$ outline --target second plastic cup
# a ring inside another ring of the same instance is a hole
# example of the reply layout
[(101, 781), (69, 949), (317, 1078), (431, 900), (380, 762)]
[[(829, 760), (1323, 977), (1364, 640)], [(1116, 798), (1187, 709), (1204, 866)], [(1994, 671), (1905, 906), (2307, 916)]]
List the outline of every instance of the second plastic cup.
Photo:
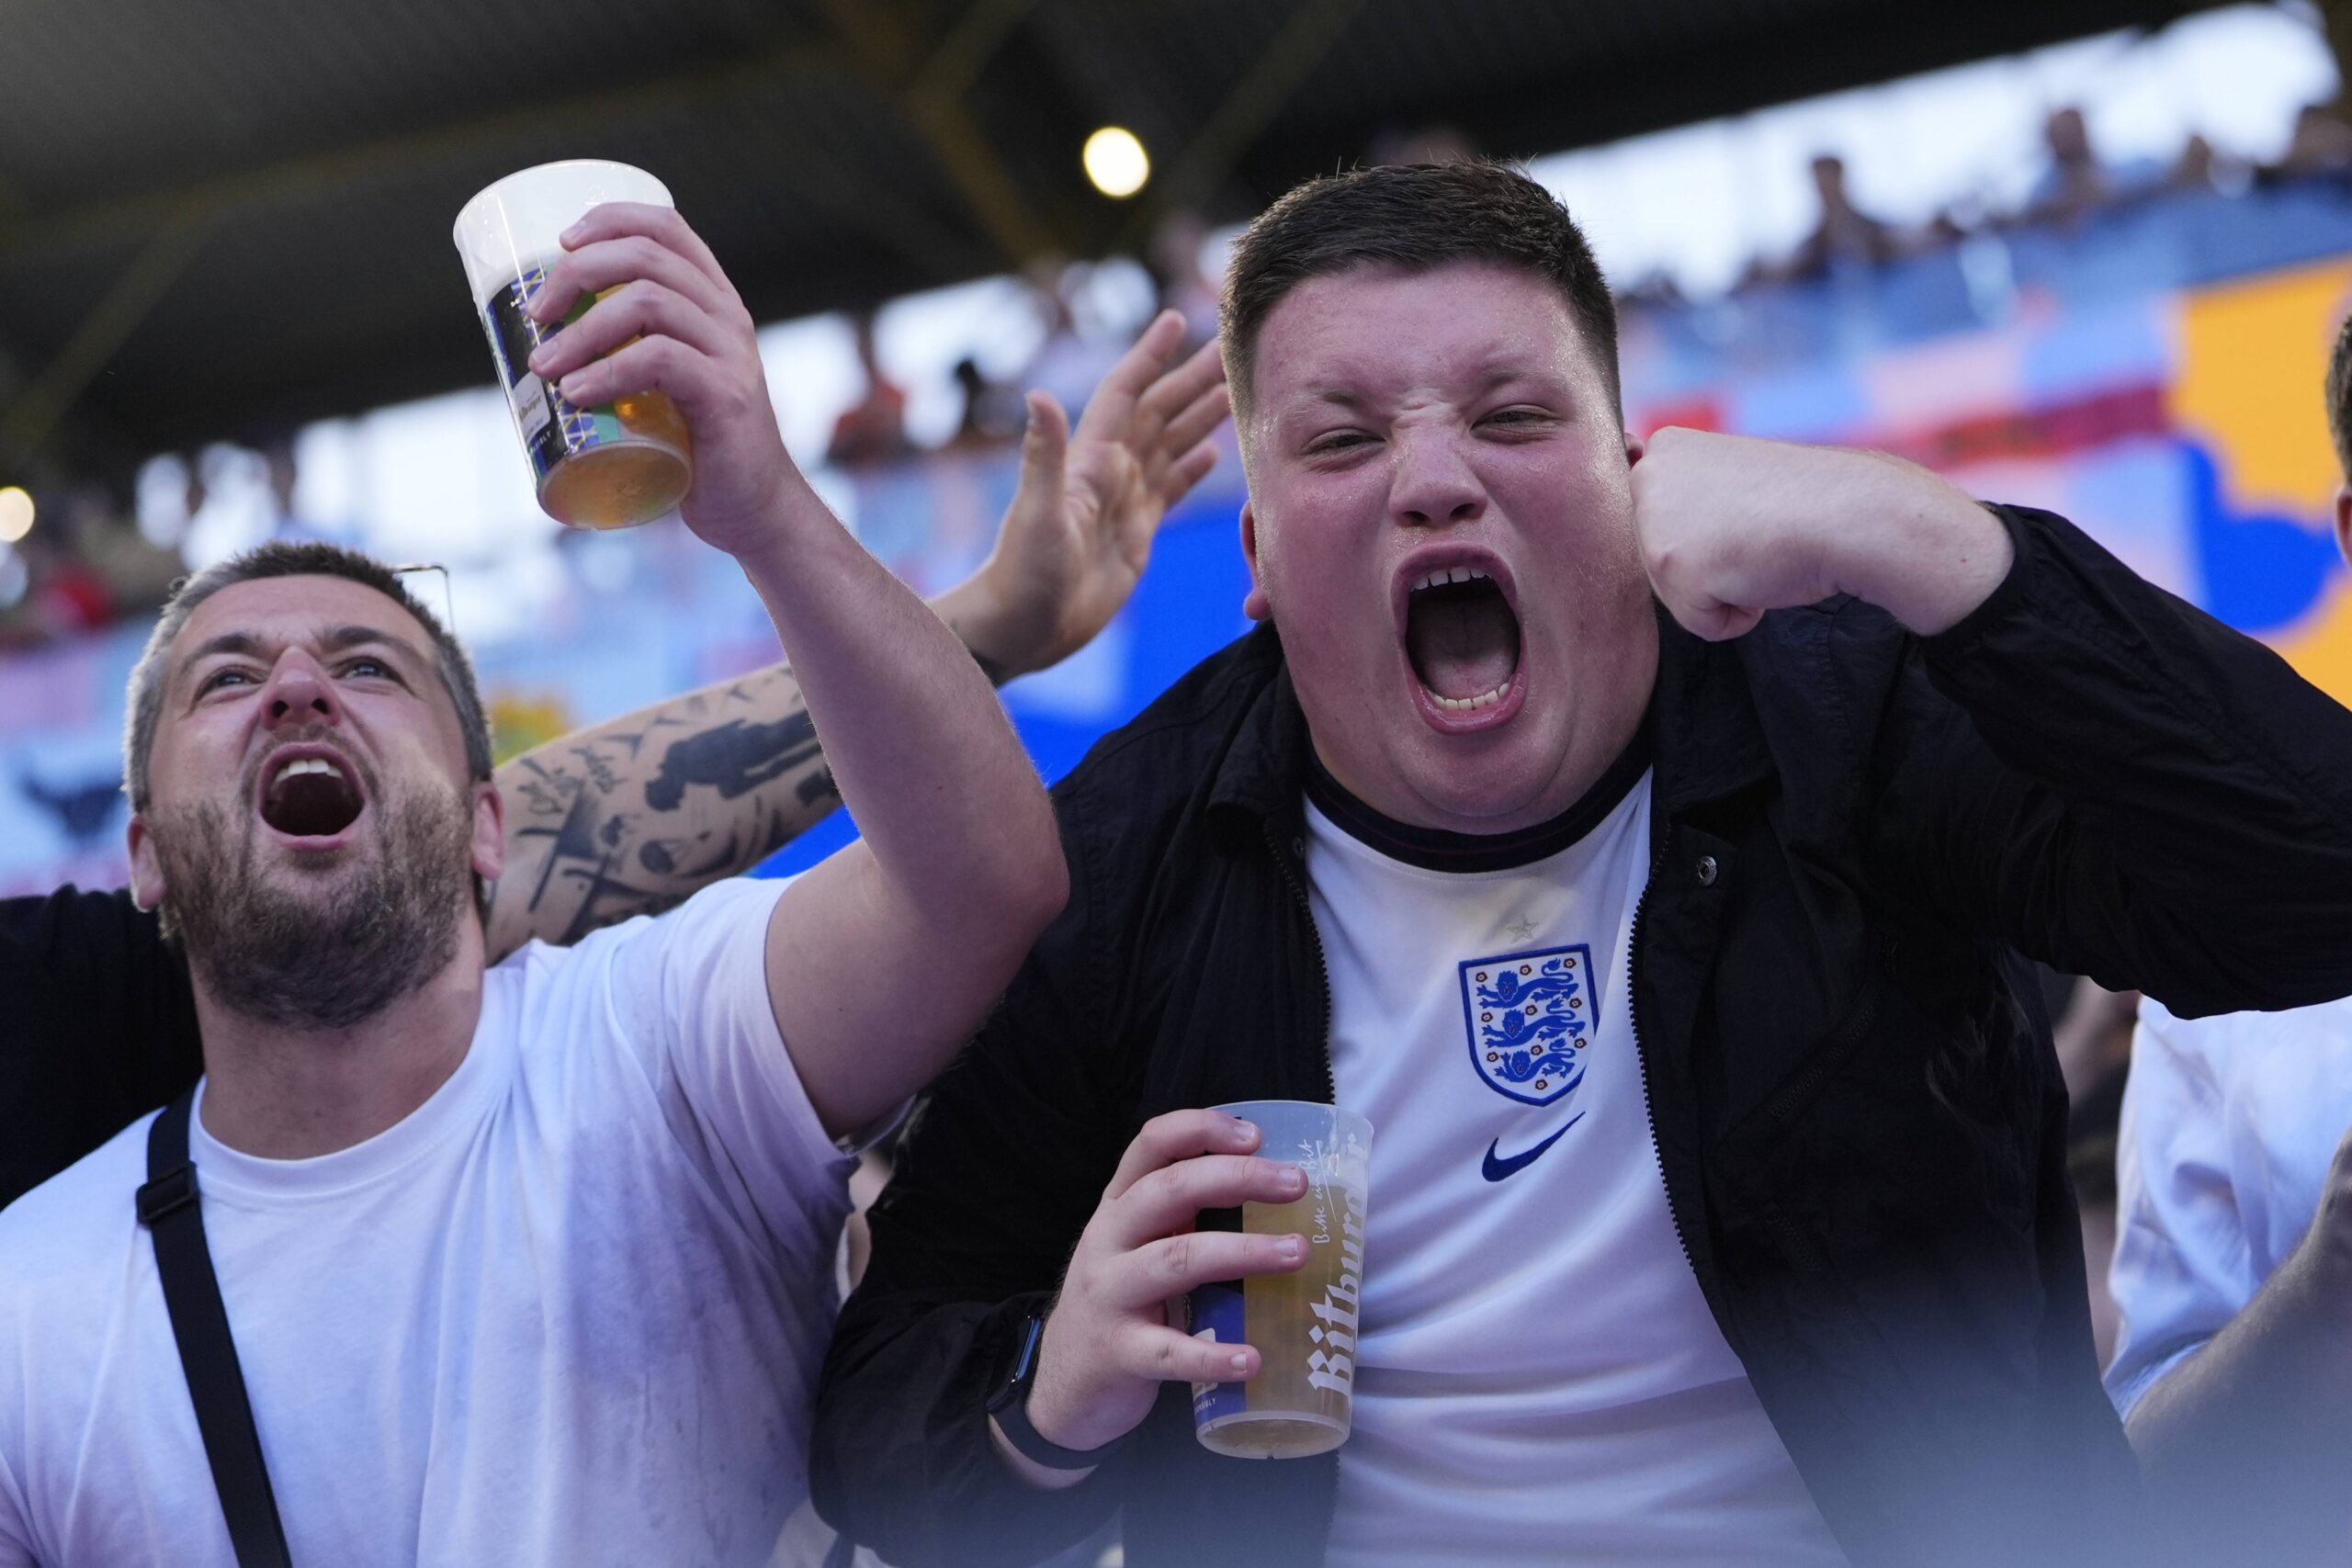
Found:
[(666, 186), (643, 170), (613, 162), (578, 160), (536, 166), (509, 175), (475, 195), (458, 216), (454, 236), (544, 511), (561, 523), (582, 528), (617, 528), (648, 522), (673, 511), (692, 485), (692, 446), (684, 422), (672, 400), (657, 391), (633, 394), (596, 407), (577, 408), (529, 370), (529, 354), (594, 303), (583, 296), (561, 321), (541, 328), (525, 310), (562, 250), (558, 237), (593, 207), (610, 200), (673, 206)]
[(1262, 1356), (1260, 1373), (1246, 1382), (1193, 1384), (1196, 1435), (1203, 1446), (1221, 1454), (1247, 1458), (1302, 1457), (1329, 1451), (1346, 1441), (1351, 1427), (1372, 1128), (1363, 1117), (1329, 1104), (1263, 1100), (1212, 1108), (1255, 1124), (1262, 1133), (1260, 1156), (1298, 1165), (1308, 1177), (1305, 1195), (1283, 1204), (1243, 1204), (1240, 1228), (1250, 1233), (1306, 1236), (1307, 1259), (1298, 1271), (1205, 1284), (1188, 1296), (1188, 1327), (1193, 1337), (1254, 1345)]

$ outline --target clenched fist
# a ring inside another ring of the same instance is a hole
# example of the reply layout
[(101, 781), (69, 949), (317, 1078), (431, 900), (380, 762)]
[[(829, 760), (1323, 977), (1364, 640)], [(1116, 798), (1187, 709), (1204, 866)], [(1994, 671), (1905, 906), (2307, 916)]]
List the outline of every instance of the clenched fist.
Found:
[(1809, 604), (1846, 592), (1883, 608), (1916, 634), (1932, 635), (1951, 627), (1984, 601), (2009, 570), (2014, 548), (2001, 522), (1960, 491), (1923, 468), (1880, 454), (1668, 428), (1654, 434), (1631, 474), (1636, 528), (1652, 589), (1679, 623), (1701, 637), (1719, 640), (1742, 636), (1769, 610)]

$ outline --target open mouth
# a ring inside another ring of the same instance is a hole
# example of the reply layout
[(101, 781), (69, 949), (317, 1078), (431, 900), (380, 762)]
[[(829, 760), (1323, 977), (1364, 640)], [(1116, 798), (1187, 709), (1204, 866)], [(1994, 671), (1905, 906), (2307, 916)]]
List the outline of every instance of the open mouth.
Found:
[(1494, 705), (1508, 696), (1519, 667), (1521, 648), (1520, 622), (1499, 585), (1483, 570), (1470, 565), (1433, 570), (1411, 586), (1406, 607), (1406, 650), (1418, 680), (1439, 708), (1450, 713), (1468, 714)]
[(357, 819), (365, 804), (365, 796), (345, 765), (336, 760), (318, 755), (295, 756), (275, 764), (264, 788), (260, 809), (264, 823), (277, 832), (294, 838), (333, 838)]

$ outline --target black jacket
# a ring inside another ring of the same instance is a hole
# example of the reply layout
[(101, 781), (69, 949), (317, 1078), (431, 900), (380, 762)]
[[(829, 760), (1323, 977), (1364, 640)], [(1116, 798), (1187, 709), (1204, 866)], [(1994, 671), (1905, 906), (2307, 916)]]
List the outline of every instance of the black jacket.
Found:
[[(1988, 603), (1947, 634), (1921, 639), (1850, 597), (1774, 615), (1736, 642), (1707, 645), (1667, 621), (1652, 709), (1654, 863), (1633, 939), (1633, 1013), (1657, 1143), (1675, 1222), (1703, 1293), (1829, 1525), (1858, 1564), (2135, 1562), (2135, 1469), (2093, 1361), (2078, 1227), (2062, 1159), (2067, 1111), (2037, 997), (2017, 953), (2157, 996), (2183, 1015), (2306, 1004), (2352, 991), (2352, 717), (2265, 649), (2142, 581), (2061, 518), (2006, 511), (2018, 562)], [(1074, 891), (990, 1021), (916, 1113), (896, 1178), (873, 1213), (872, 1266), (843, 1314), (819, 1397), (811, 1484), (825, 1517), (905, 1568), (1035, 1560), (1124, 1507), (1130, 1564), (1317, 1562), (1335, 1495), (1336, 1460), (1239, 1462), (1197, 1446), (1183, 1388), (1168, 1388), (1136, 1440), (1080, 1487), (1047, 1495), (1017, 1483), (989, 1448), (984, 1406), (1015, 1326), (1048, 1295), (1131, 1134), (1160, 1111), (1259, 1097), (1329, 1098), (1329, 998), (1301, 863), (1306, 734), (1274, 635), (1262, 629), (1198, 666), (1057, 789)]]

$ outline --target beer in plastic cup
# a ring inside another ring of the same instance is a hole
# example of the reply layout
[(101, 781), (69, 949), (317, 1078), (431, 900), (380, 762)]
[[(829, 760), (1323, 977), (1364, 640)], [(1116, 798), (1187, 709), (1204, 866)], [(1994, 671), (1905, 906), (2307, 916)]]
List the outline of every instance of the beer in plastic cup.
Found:
[(1351, 1427), (1372, 1128), (1363, 1117), (1330, 1105), (1306, 1101), (1261, 1100), (1214, 1107), (1261, 1128), (1259, 1156), (1298, 1165), (1308, 1176), (1305, 1195), (1286, 1203), (1245, 1203), (1239, 1227), (1249, 1234), (1303, 1235), (1307, 1259), (1296, 1271), (1209, 1283), (1189, 1293), (1188, 1329), (1197, 1338), (1254, 1345), (1261, 1354), (1261, 1371), (1246, 1382), (1193, 1384), (1196, 1435), (1204, 1448), (1243, 1459), (1303, 1457), (1328, 1451), (1346, 1441)]
[(589, 408), (576, 408), (528, 368), (530, 352), (586, 311), (594, 299), (582, 296), (561, 321), (541, 328), (525, 308), (563, 251), (558, 237), (594, 206), (610, 200), (673, 206), (668, 191), (653, 175), (626, 164), (590, 159), (539, 165), (509, 175), (481, 191), (461, 209), (453, 231), (543, 511), (567, 525), (598, 529), (624, 527), (654, 520), (675, 509), (692, 484), (692, 447), (684, 419), (669, 396), (650, 390)]

